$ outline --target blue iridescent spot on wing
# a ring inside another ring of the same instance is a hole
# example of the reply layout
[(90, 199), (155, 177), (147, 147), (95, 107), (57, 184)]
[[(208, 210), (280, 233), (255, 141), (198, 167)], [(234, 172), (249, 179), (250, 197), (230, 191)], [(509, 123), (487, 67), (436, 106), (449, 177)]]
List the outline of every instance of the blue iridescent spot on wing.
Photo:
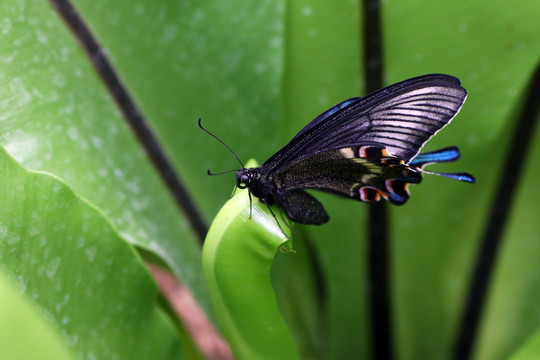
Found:
[(450, 147), (439, 150), (420, 154), (410, 161), (409, 166), (412, 168), (420, 169), (423, 173), (441, 176), (465, 182), (475, 183), (475, 178), (470, 174), (461, 172), (459, 173), (443, 173), (424, 170), (424, 167), (431, 164), (443, 162), (452, 162), (458, 160), (460, 157), (459, 149), (456, 147)]
[(417, 156), (410, 161), (409, 165), (414, 167), (421, 168), (426, 165), (433, 163), (446, 162), (452, 162), (458, 160), (460, 157), (459, 149), (456, 147), (450, 147), (442, 149), (436, 151), (418, 154)]
[(472, 183), (475, 183), (475, 177), (467, 173), (433, 173), (440, 176), (442, 176), (460, 181)]

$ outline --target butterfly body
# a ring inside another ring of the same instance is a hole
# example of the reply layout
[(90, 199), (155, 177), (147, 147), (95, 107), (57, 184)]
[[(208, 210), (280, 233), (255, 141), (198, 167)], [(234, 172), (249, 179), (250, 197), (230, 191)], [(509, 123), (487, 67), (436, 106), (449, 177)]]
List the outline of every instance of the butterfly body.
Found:
[(251, 193), (267, 205), (277, 204), (287, 215), (293, 221), (305, 224), (321, 224), (327, 222), (329, 218), (321, 204), (304, 190), (317, 190), (366, 202), (374, 202), (384, 198), (397, 205), (403, 204), (408, 198), (407, 184), (412, 183), (419, 183), (423, 177), (419, 171), (404, 164), (403, 160), (391, 156), (381, 148), (368, 148), (370, 156), (360, 156), (367, 149), (364, 147), (351, 147), (318, 153), (308, 158), (293, 162), (279, 172), (275, 174), (264, 166), (258, 168), (238, 170), (236, 174), (238, 188), (248, 188)]
[(425, 143), (455, 117), (466, 99), (467, 93), (460, 85), (459, 79), (448, 75), (432, 74), (409, 79), (395, 84), (362, 98), (354, 98), (343, 101), (320, 115), (303, 128), (289, 143), (275, 154), (260, 167), (250, 169), (242, 168), (236, 172), (236, 185), (240, 188), (245, 188), (267, 205), (276, 204), (293, 221), (305, 224), (324, 224), (329, 218), (324, 208), (307, 190), (317, 190), (365, 202), (374, 202), (383, 198), (397, 205), (405, 204), (409, 197), (408, 185), (420, 183), (424, 172), (473, 183), (475, 178), (465, 173), (437, 173), (424, 170), (425, 166), (433, 163), (454, 161), (459, 158), (459, 150), (454, 147), (428, 153), (418, 154)]

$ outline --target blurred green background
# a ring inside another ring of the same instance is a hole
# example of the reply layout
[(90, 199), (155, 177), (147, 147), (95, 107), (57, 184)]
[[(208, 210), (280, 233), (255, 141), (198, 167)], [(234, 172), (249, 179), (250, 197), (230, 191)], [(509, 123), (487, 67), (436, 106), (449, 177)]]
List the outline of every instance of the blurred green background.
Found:
[[(69, 350), (81, 358), (196, 358), (177, 321), (158, 304), (158, 290), (135, 249), (142, 249), (167, 266), (190, 290), (213, 319), (202, 269), (199, 243), (79, 43), (49, 2), (24, 0), (0, 3), (0, 144), (5, 151), (0, 152), (0, 269), (28, 307), (32, 303)], [(208, 177), (205, 169), (228, 170), (239, 166), (229, 152), (195, 125), (198, 118), (242, 157), (265, 161), (316, 115), (343, 99), (363, 94), (361, 3), (349, 0), (331, 1), (131, 1), (97, 2), (74, 0), (74, 6), (93, 32), (209, 223), (230, 194), (234, 176)], [(456, 119), (427, 145), (426, 151), (455, 144), (461, 148), (461, 161), (436, 167), (441, 171), (468, 171), (477, 177), (475, 186), (431, 176), (411, 190), (411, 199), (405, 206), (391, 209), (392, 300), (397, 359), (448, 359), (467, 285), (496, 186), (502, 167), (530, 77), (540, 58), (540, 3), (533, 1), (444, 1), (392, 0), (383, 2), (384, 78), (386, 84), (435, 71), (460, 77), (470, 96)], [(322, 359), (368, 358), (371, 351), (366, 301), (366, 205), (322, 195), (321, 199), (333, 220), (323, 227), (304, 227), (296, 244), (297, 255), (279, 256), (273, 273), (284, 312), (300, 343)], [(536, 135), (527, 157), (490, 291), (475, 352), (476, 359), (502, 359), (513, 353), (540, 324), (539, 211), (540, 142)], [(320, 259), (325, 292), (324, 307), (319, 304), (305, 239)], [(305, 293), (293, 284), (307, 284)], [(34, 326), (26, 320), (20, 326)]]

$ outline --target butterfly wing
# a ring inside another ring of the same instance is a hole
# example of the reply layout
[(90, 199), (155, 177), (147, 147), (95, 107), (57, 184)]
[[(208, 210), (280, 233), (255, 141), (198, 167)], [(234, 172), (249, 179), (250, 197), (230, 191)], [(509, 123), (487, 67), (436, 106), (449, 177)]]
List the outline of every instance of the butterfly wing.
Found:
[(284, 210), (288, 218), (298, 223), (305, 224), (321, 225), (329, 221), (329, 217), (321, 203), (312, 196), (303, 190), (299, 189), (295, 190), (290, 190), (279, 194), (276, 198), (276, 200), (280, 208)]
[(416, 156), (427, 141), (452, 120), (462, 107), (467, 95), (466, 90), (460, 86), (460, 80), (452, 76), (440, 74), (432, 74), (409, 79), (395, 84), (362, 98), (355, 98), (344, 101), (319, 116), (298, 133), (287, 145), (263, 164), (269, 173), (276, 173), (288, 164), (300, 158), (307, 157), (320, 152), (350, 147), (367, 145), (387, 149), (389, 153), (407, 163)]
[(295, 136), (292, 140), (302, 136), (306, 132), (321, 122), (329, 118), (334, 114), (340, 110), (360, 100), (362, 97), (353, 97), (355, 98), (348, 99), (337, 104), (331, 108), (324, 112), (318, 116), (307, 125), (298, 133)]
[[(408, 183), (420, 183), (422, 174), (407, 166), (402, 160), (392, 156), (383, 148), (368, 146), (361, 147), (350, 147), (318, 153), (292, 162), (281, 169), (274, 177), (276, 188), (275, 196), (276, 200), (283, 208), (287, 209), (288, 204), (285, 200), (294, 192), (304, 189), (310, 189), (323, 191), (366, 202), (378, 201), (382, 196), (398, 206), (404, 203), (409, 199)], [(304, 207), (301, 201), (296, 201), (300, 208), (295, 213), (307, 212), (316, 213), (315, 208), (307, 199)]]

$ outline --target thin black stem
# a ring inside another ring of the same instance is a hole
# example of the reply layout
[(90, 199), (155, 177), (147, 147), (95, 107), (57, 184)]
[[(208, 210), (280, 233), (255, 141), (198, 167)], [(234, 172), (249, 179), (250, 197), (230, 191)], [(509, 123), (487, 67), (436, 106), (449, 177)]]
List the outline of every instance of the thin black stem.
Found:
[[(393, 341), (390, 294), (390, 271), (388, 225), (386, 204), (382, 202), (369, 205), (368, 259), (368, 273), (369, 305), (371, 321), (371, 330), (373, 350), (373, 359), (380, 360), (393, 359)], [(364, 44), (364, 71), (366, 82), (366, 93), (370, 93), (383, 87), (383, 65), (382, 34), (380, 21), (381, 17), (381, 4), (379, 0), (363, 0)]]
[(199, 210), (193, 201), (180, 177), (176, 172), (157, 139), (129, 93), (121, 81), (119, 76), (108, 59), (94, 36), (69, 0), (49, 0), (66, 23), (71, 29), (88, 55), (94, 66), (121, 110), (124, 116), (158, 172), (175, 199), (179, 207), (185, 214), (200, 241), (204, 240), (208, 227)]
[(390, 272), (389, 249), (389, 241), (387, 229), (388, 224), (387, 217), (387, 208), (385, 203), (370, 204), (368, 219), (369, 219), (368, 249), (368, 269), (369, 307), (370, 311), (373, 354), (373, 359), (392, 359), (393, 355), (392, 326), (390, 292)]
[(367, 94), (383, 88), (383, 59), (382, 34), (380, 21), (381, 15), (381, 5), (379, 0), (363, 0), (363, 18), (364, 28), (363, 26), (364, 42), (364, 73), (366, 84), (365, 88)]
[(513, 199), (521, 176), (540, 113), (540, 65), (533, 76), (525, 103), (517, 124), (507, 156), (501, 170), (500, 181), (493, 202), (482, 240), (472, 278), (464, 306), (464, 310), (454, 346), (453, 358), (461, 360), (471, 358), (478, 332), (479, 325), (485, 305), (488, 289), (508, 219), (510, 215)]

